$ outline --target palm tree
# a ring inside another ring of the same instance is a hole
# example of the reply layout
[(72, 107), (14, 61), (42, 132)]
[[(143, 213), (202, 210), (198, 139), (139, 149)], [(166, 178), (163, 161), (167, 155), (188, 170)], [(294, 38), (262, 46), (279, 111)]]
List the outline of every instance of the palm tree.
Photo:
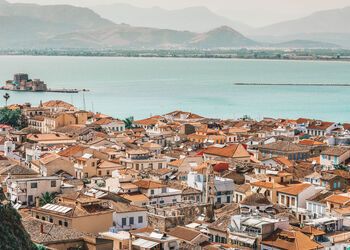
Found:
[(134, 117), (130, 116), (132, 117), (125, 118), (123, 121), (125, 124), (125, 128), (127, 129), (131, 129), (133, 127)]
[(10, 99), (10, 95), (8, 93), (4, 93), (6, 94), (2, 97), (5, 99), (6, 106), (7, 108), (7, 104), (9, 97)]
[(55, 198), (55, 194), (53, 193), (46, 192), (42, 194), (42, 196), (39, 201), (41, 207), (42, 206), (43, 206), (49, 203), (53, 203), (53, 202)]

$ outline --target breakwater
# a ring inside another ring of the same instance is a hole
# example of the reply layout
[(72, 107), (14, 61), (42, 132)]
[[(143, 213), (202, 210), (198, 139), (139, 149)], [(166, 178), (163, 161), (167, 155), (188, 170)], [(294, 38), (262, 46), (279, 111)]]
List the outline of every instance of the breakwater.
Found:
[(350, 87), (350, 84), (342, 83), (251, 83), (247, 82), (245, 83), (234, 83), (234, 85), (247, 86), (298, 86), (296, 87), (305, 86), (311, 86), (330, 87)]

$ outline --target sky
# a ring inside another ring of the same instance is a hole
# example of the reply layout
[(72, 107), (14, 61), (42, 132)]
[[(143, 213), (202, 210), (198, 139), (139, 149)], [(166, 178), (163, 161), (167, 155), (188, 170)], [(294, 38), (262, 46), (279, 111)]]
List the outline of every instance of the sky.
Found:
[(125, 3), (140, 7), (150, 8), (155, 6), (170, 9), (177, 9), (195, 6), (204, 6), (217, 13), (236, 21), (240, 21), (255, 27), (262, 26), (282, 21), (299, 18), (310, 14), (316, 11), (339, 8), (350, 6), (350, 0), (8, 0), (6, 1), (13, 2), (48, 4), (70, 4), (80, 6), (90, 7), (95, 5), (99, 5), (115, 3)]

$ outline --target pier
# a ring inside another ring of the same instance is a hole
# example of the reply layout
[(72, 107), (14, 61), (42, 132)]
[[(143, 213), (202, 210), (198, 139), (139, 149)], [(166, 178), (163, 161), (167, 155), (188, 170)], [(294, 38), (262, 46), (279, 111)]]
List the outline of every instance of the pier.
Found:
[(350, 87), (350, 84), (342, 83), (250, 83), (246, 82), (248, 83), (234, 83), (234, 85), (245, 86), (295, 86), (299, 87), (306, 86), (310, 86), (329, 87)]

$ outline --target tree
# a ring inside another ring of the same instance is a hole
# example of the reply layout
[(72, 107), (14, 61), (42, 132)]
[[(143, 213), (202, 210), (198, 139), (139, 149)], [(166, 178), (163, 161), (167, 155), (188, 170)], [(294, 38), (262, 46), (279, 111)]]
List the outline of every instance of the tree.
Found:
[(125, 124), (126, 129), (131, 129), (133, 127), (134, 117), (130, 116), (132, 117), (125, 118), (123, 121)]
[(20, 110), (11, 110), (5, 107), (6, 108), (0, 109), (0, 124), (5, 124), (13, 127), (17, 129), (21, 129), (25, 127), (26, 127), (26, 121)]
[(49, 203), (53, 203), (53, 202), (55, 198), (55, 194), (54, 193), (44, 192), (46, 193), (42, 194), (42, 196), (39, 201), (41, 207), (42, 206), (43, 206)]
[(35, 245), (31, 240), (29, 235), (25, 229), (21, 221), (21, 217), (17, 211), (17, 210), (12, 207), (11, 203), (5, 200), (5, 196), (3, 194), (2, 188), (0, 188), (0, 248), (2, 250), (11, 250), (15, 249), (28, 250), (33, 250), (37, 249)]
[(7, 108), (7, 104), (9, 97), (10, 99), (10, 95), (7, 93), (6, 92), (4, 96), (3, 96), (5, 100), (6, 106)]

